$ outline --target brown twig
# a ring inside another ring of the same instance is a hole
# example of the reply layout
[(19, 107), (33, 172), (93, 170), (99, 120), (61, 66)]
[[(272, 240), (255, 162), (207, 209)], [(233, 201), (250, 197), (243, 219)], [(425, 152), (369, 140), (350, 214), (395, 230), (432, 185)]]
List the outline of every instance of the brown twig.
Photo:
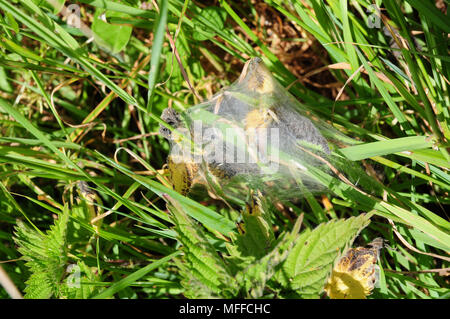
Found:
[(429, 256), (447, 261), (450, 261), (450, 258), (443, 256), (431, 253), (424, 252), (419, 250), (413, 246), (409, 244), (399, 232), (396, 226), (392, 220), (390, 219), (388, 219), (389, 222), (392, 226), (395, 233), (400, 240), (406, 247), (415, 252), (420, 254)]
[(111, 142), (116, 143), (121, 143), (132, 140), (140, 139), (144, 137), (154, 136), (160, 134), (157, 132), (151, 132), (149, 133), (136, 135), (128, 138), (119, 139), (115, 139)]
[(0, 285), (2, 285), (8, 294), (9, 294), (12, 299), (23, 299), (22, 295), (13, 282), (10, 278), (6, 271), (3, 269), (1, 265), (0, 266)]

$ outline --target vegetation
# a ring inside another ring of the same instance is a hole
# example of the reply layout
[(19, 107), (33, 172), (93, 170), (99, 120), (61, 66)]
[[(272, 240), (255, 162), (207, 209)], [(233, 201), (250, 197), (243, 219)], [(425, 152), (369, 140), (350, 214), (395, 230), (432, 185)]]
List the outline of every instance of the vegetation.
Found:
[[(28, 298), (179, 298), (188, 297), (327, 298), (323, 289), (334, 265), (351, 245), (365, 246), (376, 237), (382, 237), (386, 244), (379, 257), (380, 279), (369, 298), (449, 298), (450, 233), (449, 208), (450, 70), (448, 51), (450, 21), (446, 15), (448, 1), (392, 0), (291, 0), (205, 1), (171, 0), (150, 1), (130, 0), (45, 0), (0, 0), (0, 263), (0, 284), (7, 278)], [(186, 197), (174, 191), (163, 168), (170, 147), (158, 133), (161, 111), (170, 106), (180, 111), (199, 103), (236, 80), (245, 61), (252, 57), (261, 57), (274, 76), (303, 104), (348, 137), (348, 146), (332, 150), (365, 169), (366, 175), (356, 186), (318, 170), (314, 173), (329, 190), (324, 194), (305, 193), (302, 201), (272, 203), (259, 195), (241, 206), (212, 198), (206, 193)], [(0, 298), (11, 297), (0, 287)]]

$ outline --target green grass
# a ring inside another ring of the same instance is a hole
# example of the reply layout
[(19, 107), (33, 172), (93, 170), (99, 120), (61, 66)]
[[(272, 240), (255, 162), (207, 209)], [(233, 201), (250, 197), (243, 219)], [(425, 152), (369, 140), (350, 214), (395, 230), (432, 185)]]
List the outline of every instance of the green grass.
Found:
[[(107, 12), (108, 23), (126, 25), (102, 34), (90, 42), (80, 30), (68, 26), (61, 13), (50, 10), (43, 0), (0, 1), (0, 265), (22, 293), (31, 272), (12, 237), (19, 219), (44, 235), (58, 216), (68, 211), (72, 233), (67, 236), (67, 264), (80, 264), (86, 275), (84, 285), (90, 288), (76, 297), (159, 298), (180, 298), (185, 292), (178, 262), (180, 244), (175, 225), (166, 208), (167, 201), (202, 225), (213, 248), (223, 253), (223, 237), (235, 231), (239, 205), (229, 206), (208, 196), (187, 198), (171, 190), (160, 173), (168, 153), (168, 143), (157, 134), (162, 110), (168, 106), (183, 110), (207, 99), (237, 78), (244, 62), (251, 57), (260, 56), (275, 76), (301, 102), (348, 137), (340, 153), (363, 168), (369, 176), (354, 187), (319, 170), (311, 170), (311, 174), (331, 189), (325, 195), (305, 193), (305, 200), (285, 204), (291, 208), (276, 212), (273, 221), (278, 233), (291, 231), (298, 215), (304, 213), (303, 228), (312, 229), (322, 222), (370, 213), (372, 222), (361, 233), (357, 243), (364, 245), (376, 237), (383, 237), (389, 246), (382, 250), (379, 264), (382, 269), (380, 284), (369, 298), (448, 298), (448, 280), (435, 269), (449, 268), (450, 226), (448, 214), (450, 183), (450, 118), (448, 36), (450, 30), (449, 19), (430, 1), (375, 1), (384, 14), (379, 26), (396, 30), (387, 35), (380, 29), (367, 27), (369, 0), (344, 1), (283, 0), (259, 1), (254, 5), (249, 1), (208, 1), (200, 7), (187, 0), (158, 1), (158, 10), (141, 8), (142, 1), (78, 0), (82, 22), (89, 27), (97, 16)], [(86, 181), (98, 196), (94, 202), (86, 201), (77, 191), (78, 181)], [(335, 67), (306, 78), (298, 76), (328, 65), (346, 62), (345, 66)], [(108, 214), (95, 226), (88, 221), (91, 211)], [(291, 30), (282, 32), (281, 44), (275, 43), (273, 33), (280, 32), (278, 26)], [(128, 37), (127, 28), (133, 28), (126, 45), (118, 47)], [(0, 299), (10, 297), (0, 286)], [(338, 84), (327, 88), (315, 84)], [(261, 26), (262, 17), (271, 23)]]

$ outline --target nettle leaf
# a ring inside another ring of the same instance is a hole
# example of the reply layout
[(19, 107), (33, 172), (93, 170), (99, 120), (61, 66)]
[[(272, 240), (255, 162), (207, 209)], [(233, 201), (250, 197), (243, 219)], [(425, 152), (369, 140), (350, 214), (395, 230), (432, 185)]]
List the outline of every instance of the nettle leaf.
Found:
[(106, 11), (102, 9), (97, 9), (95, 13), (93, 22), (91, 27), (94, 34), (94, 40), (101, 48), (106, 50), (112, 54), (116, 54), (125, 48), (131, 36), (132, 32), (132, 27), (125, 25), (114, 24), (106, 22), (108, 18), (117, 17), (128, 17), (128, 15), (119, 12), (111, 11)]
[(268, 283), (275, 274), (278, 267), (288, 256), (291, 246), (293, 234), (289, 235), (284, 232), (277, 241), (278, 242), (273, 250), (262, 258), (249, 265), (244, 269), (238, 272), (235, 277), (240, 285), (241, 291), (245, 292), (249, 298), (259, 298), (263, 297)]
[[(30, 270), (34, 272), (26, 282), (27, 286), (25, 289), (25, 299), (47, 299), (51, 297), (54, 293), (54, 286), (50, 280), (48, 274), (44, 272), (43, 273), (41, 268), (30, 267)], [(29, 266), (31, 264), (26, 264)]]
[(193, 19), (194, 27), (194, 31), (192, 35), (195, 40), (202, 41), (207, 40), (215, 36), (216, 32), (213, 30), (223, 30), (227, 16), (227, 12), (221, 8), (212, 6), (202, 9)]
[(230, 297), (234, 296), (236, 289), (235, 279), (229, 273), (228, 268), (222, 259), (208, 239), (200, 225), (196, 224), (183, 210), (181, 206), (175, 200), (170, 199), (171, 204), (167, 205), (176, 228), (177, 234), (177, 238), (183, 245), (184, 255), (182, 261), (177, 261), (180, 272), (183, 278), (182, 285), (185, 289), (184, 295), (189, 298), (199, 298)]
[(37, 299), (45, 299), (53, 296), (58, 297), (62, 297), (61, 288), (61, 282), (65, 272), (67, 261), (67, 253), (66, 236), (69, 217), (69, 211), (68, 206), (66, 206), (55, 223), (45, 235), (26, 225), (20, 222), (17, 225), (14, 240), (19, 247), (18, 250), (24, 257), (27, 261), (26, 266), (30, 268), (31, 275), (26, 283), (25, 294), (24, 298)]
[(258, 259), (266, 255), (273, 247), (275, 239), (270, 220), (269, 208), (261, 202), (261, 199), (255, 199), (250, 203), (242, 213), (243, 224), (241, 224), (241, 233), (237, 235), (232, 236), (233, 245), (227, 245), (227, 248), (230, 252), (232, 256), (235, 255), (241, 257), (253, 257), (254, 259)]
[(298, 238), (288, 257), (284, 263), (278, 280), (286, 287), (294, 290), (303, 297), (318, 297), (323, 290), (325, 284), (331, 272), (334, 263), (341, 255), (343, 251), (353, 243), (353, 241), (360, 231), (367, 226), (370, 222), (368, 214), (363, 214), (357, 217), (352, 217), (348, 219), (335, 220), (321, 224), (312, 231), (308, 230), (303, 232)]
[[(251, 298), (259, 298), (263, 297), (268, 288), (268, 283), (276, 273), (280, 265), (284, 262), (293, 246), (294, 241), (298, 237), (298, 233), (304, 216), (300, 216), (297, 220), (291, 232), (289, 233), (283, 233), (272, 243), (273, 248), (269, 253), (265, 254), (262, 258), (258, 259), (253, 258), (250, 263), (248, 260), (250, 256), (246, 257), (240, 265), (237, 264), (238, 259), (232, 259), (240, 270), (236, 273), (235, 277), (240, 287), (241, 295)], [(262, 206), (266, 206), (267, 202)]]

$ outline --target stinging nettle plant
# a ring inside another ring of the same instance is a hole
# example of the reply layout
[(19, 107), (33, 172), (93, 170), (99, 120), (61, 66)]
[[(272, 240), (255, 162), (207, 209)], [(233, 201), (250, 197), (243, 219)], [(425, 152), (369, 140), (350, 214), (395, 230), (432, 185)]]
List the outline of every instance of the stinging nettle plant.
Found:
[[(78, 258), (74, 261), (70, 261), (70, 251), (73, 250), (73, 243), (75, 243), (83, 236), (87, 235), (80, 230), (80, 225), (73, 221), (69, 221), (69, 206), (65, 205), (63, 210), (49, 230), (45, 233), (22, 222), (18, 221), (15, 229), (14, 240), (18, 247), (18, 251), (23, 255), (22, 259), (26, 261), (26, 265), (30, 272), (30, 276), (26, 282), (25, 294), (24, 298), (35, 299), (59, 298), (66, 299), (85, 299), (94, 296), (99, 290), (90, 284), (98, 279), (98, 275), (92, 267), (87, 266), (83, 260)], [(82, 204), (71, 209), (81, 211), (86, 210), (86, 206)]]
[(334, 264), (352, 244), (355, 238), (370, 222), (370, 213), (346, 219), (334, 220), (321, 224), (314, 229), (300, 231), (303, 215), (300, 216), (290, 232), (283, 232), (275, 238), (272, 221), (273, 215), (277, 210), (261, 197), (250, 202), (242, 213), (242, 222), (237, 233), (229, 233), (230, 238), (220, 250), (216, 250), (217, 242), (213, 244), (212, 238), (204, 228), (187, 215), (176, 201), (166, 195), (169, 210), (177, 232), (177, 237), (182, 245), (183, 255), (177, 258), (182, 278), (183, 294), (192, 298), (319, 298), (330, 275)]

